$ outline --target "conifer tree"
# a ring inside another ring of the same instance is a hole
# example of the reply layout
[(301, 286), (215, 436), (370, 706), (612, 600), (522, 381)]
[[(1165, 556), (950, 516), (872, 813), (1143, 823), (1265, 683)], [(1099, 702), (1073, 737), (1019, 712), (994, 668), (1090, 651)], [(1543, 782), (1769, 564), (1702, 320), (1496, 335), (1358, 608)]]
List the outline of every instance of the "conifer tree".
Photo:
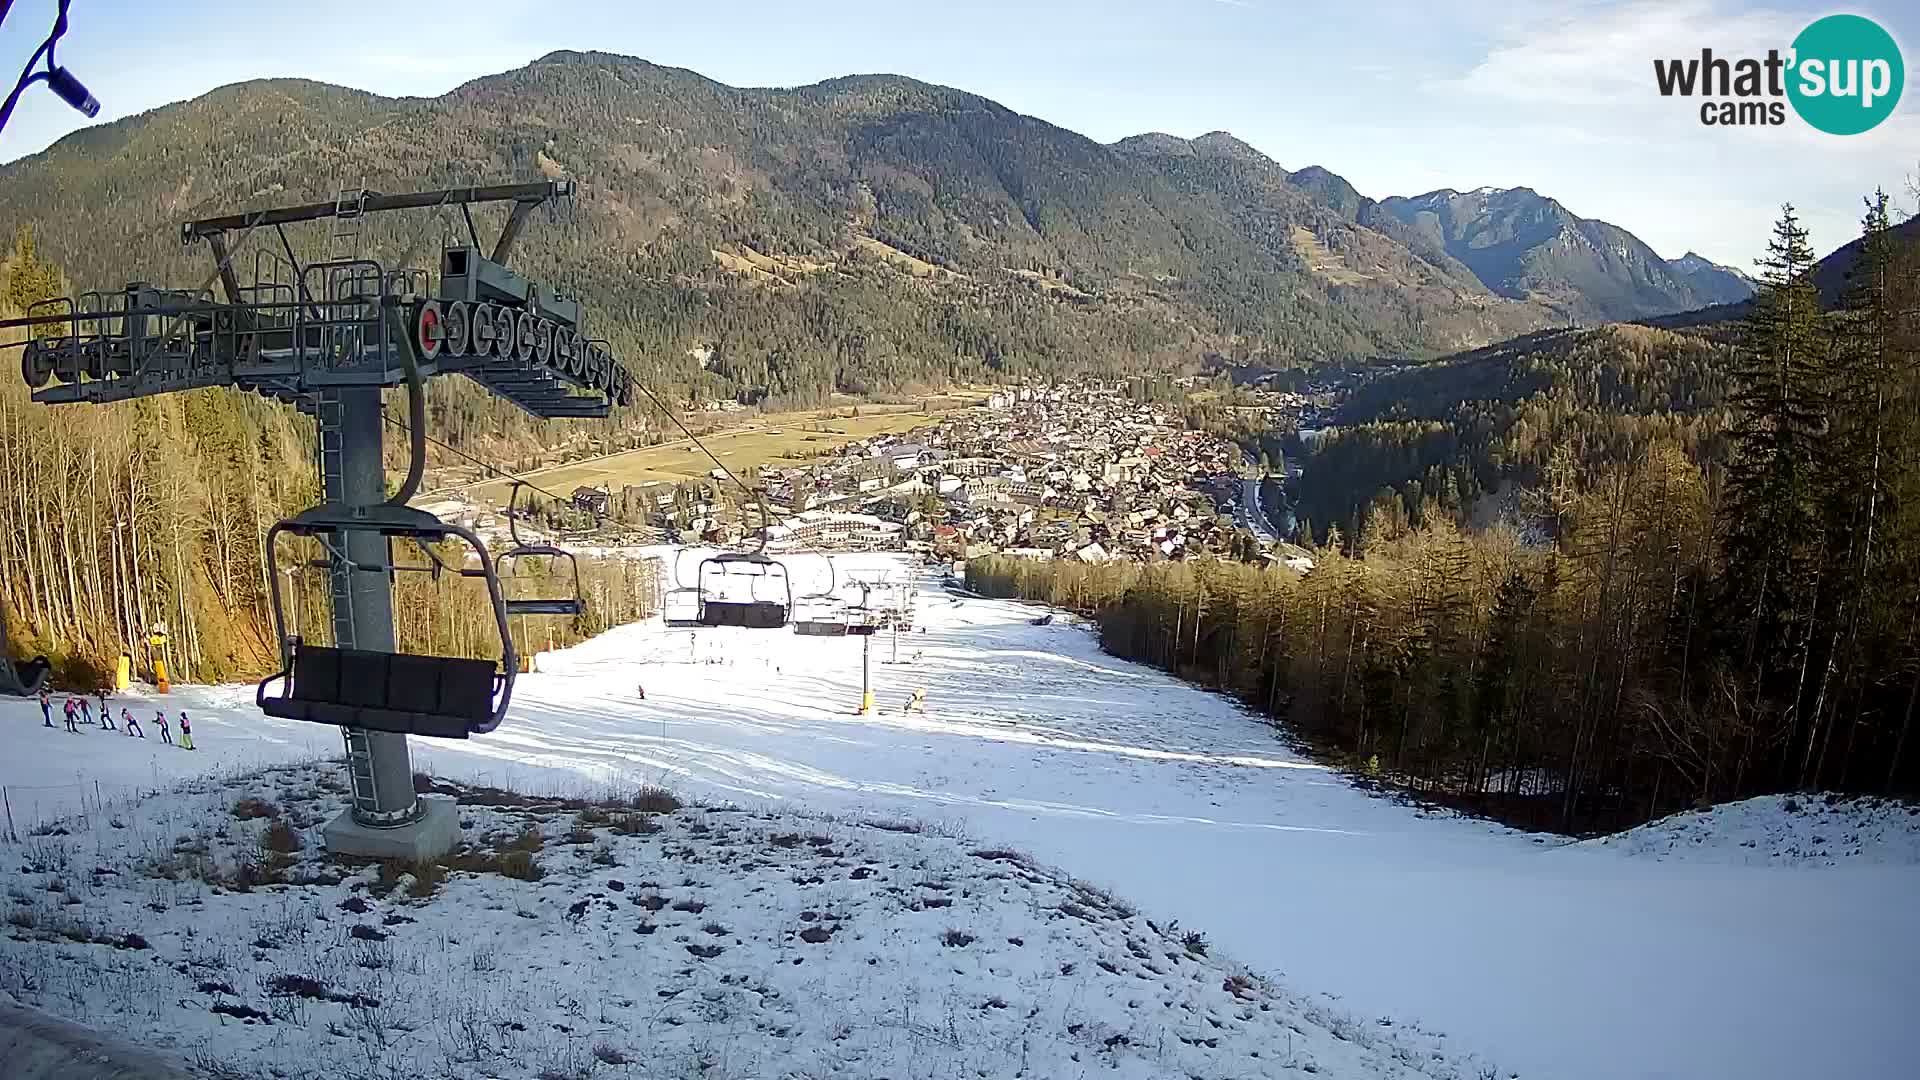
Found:
[(1732, 381), (1732, 453), (1727, 465), (1727, 511), (1723, 542), (1726, 572), (1721, 586), (1730, 626), (1738, 629), (1738, 663), (1760, 675), (1786, 670), (1796, 647), (1804, 648), (1819, 539), (1816, 514), (1816, 460), (1827, 414), (1823, 400), (1824, 343), (1819, 333), (1818, 295), (1810, 275), (1814, 260), (1807, 234), (1789, 203), (1776, 224), (1761, 267), (1760, 288), (1745, 324)]

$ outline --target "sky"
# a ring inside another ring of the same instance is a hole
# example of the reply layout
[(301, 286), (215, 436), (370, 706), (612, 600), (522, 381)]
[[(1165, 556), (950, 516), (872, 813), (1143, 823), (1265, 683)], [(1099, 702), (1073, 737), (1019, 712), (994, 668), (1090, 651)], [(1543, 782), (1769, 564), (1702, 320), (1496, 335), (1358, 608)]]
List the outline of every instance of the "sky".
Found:
[[(1651, 60), (1699, 54), (1763, 56), (1769, 47), (1784, 49), (1813, 18), (1843, 10), (1873, 17), (1900, 42), (1910, 65), (1920, 54), (1920, 4), (1882, 1), (1842, 8), (1794, 3), (1744, 4), (1706, 0), (1541, 3), (1426, 0), (975, 0), (971, 2), (732, 0), (726, 3), (641, 0), (418, 0), (402, 5), (288, 3), (283, 0), (74, 0), (57, 55), (100, 99), (105, 122), (250, 78), (297, 75), (390, 95), (439, 95), (470, 79), (520, 66), (556, 49), (602, 49), (688, 69), (736, 86), (794, 86), (850, 73), (894, 73), (961, 88), (1104, 142), (1151, 130), (1189, 137), (1224, 128), (1291, 169), (1321, 164), (1373, 198), (1451, 188), (1528, 186), (1575, 212), (1626, 227), (1669, 258), (1690, 251), (1749, 270), (1783, 202), (1794, 202), (1822, 253), (1854, 237), (1864, 193), (1883, 186), (1910, 210), (1909, 178), (1920, 172), (1920, 88), (1905, 94), (1894, 116), (1861, 136), (1826, 136), (1792, 119), (1783, 127), (1712, 128), (1699, 123), (1696, 102), (1658, 96)], [(36, 152), (88, 121), (40, 87), (32, 87), (0, 139), (0, 162)], [(0, 56), (23, 63), (51, 26), (55, 0), (17, 0), (0, 29)], [(374, 26), (342, 17), (380, 11)]]

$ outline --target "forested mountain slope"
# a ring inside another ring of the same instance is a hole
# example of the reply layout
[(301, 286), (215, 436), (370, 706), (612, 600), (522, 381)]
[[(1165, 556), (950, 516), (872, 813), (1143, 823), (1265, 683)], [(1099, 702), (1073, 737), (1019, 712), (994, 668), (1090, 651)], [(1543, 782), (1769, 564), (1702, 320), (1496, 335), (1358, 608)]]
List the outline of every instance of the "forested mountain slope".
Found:
[[(1570, 498), (1579, 481), (1653, 443), (1674, 443), (1697, 455), (1724, 431), (1732, 346), (1708, 336), (1617, 323), (1589, 329), (1545, 331), (1376, 378), (1354, 392), (1337, 416), (1338, 425), (1318, 441), (1311, 464), (1299, 481), (1297, 513), (1324, 538), (1332, 526), (1349, 536), (1366, 529), (1371, 513), (1385, 515), (1374, 527), (1397, 528), (1421, 520), (1430, 499), (1449, 513), (1479, 518), (1516, 508), (1520, 489), (1536, 492), (1529, 509), (1550, 514), (1556, 500)], [(1488, 494), (1505, 498), (1477, 506)]]
[[(1749, 300), (1638, 322), (1535, 332), (1392, 373), (1363, 384), (1342, 403), (1332, 432), (1317, 444), (1316, 466), (1300, 482), (1298, 512), (1323, 536), (1331, 525), (1351, 534), (1377, 506), (1401, 524), (1419, 520), (1428, 498), (1484, 523), (1491, 514), (1541, 510), (1603, 467), (1652, 442), (1674, 441), (1699, 462), (1724, 458), (1728, 402), (1737, 351), (1748, 333)], [(1854, 280), (1863, 240), (1841, 245), (1809, 268), (1807, 276), (1825, 310), (1838, 308)], [(1920, 226), (1911, 221), (1890, 227), (1885, 241), (1910, 259)], [(1729, 271), (1691, 255), (1672, 264), (1687, 264), (1704, 288)], [(1821, 342), (1831, 347), (1840, 322), (1830, 314)]]
[[(209, 279), (207, 255), (174, 244), (178, 222), (213, 212), (331, 198), (341, 189), (408, 190), (503, 178), (574, 177), (582, 188), (573, 205), (546, 211), (515, 259), (535, 276), (578, 286), (598, 324), (642, 376), (667, 389), (802, 405), (833, 391), (879, 391), (958, 379), (1182, 366), (1209, 352), (1282, 364), (1371, 355), (1436, 355), (1564, 321), (1566, 312), (1616, 306), (1558, 295), (1537, 297), (1479, 278), (1444, 244), (1434, 245), (1321, 169), (1294, 174), (1224, 132), (1192, 140), (1146, 135), (1108, 147), (972, 94), (889, 75), (857, 75), (793, 89), (742, 89), (626, 56), (563, 51), (432, 99), (395, 99), (299, 80), (252, 81), (69, 136), (47, 151), (0, 169), (0, 227), (34, 224), (44, 253), (82, 287), (117, 287), (130, 277), (193, 285)], [(369, 222), (369, 250), (391, 259), (423, 234), (422, 260), (465, 228), (452, 211)], [(294, 237), (304, 258), (321, 253), (324, 227)], [(253, 238), (241, 261), (279, 245), (271, 235)], [(1632, 314), (1672, 309), (1665, 295)]]

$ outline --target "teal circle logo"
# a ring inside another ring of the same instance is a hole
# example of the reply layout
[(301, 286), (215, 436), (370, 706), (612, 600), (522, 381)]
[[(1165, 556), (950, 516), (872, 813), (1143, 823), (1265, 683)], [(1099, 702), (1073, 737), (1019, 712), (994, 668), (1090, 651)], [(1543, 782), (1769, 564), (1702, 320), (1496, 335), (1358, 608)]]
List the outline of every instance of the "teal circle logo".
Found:
[(1891, 115), (1900, 98), (1904, 82), (1904, 66), (1898, 46), (1889, 33), (1872, 20), (1851, 13), (1823, 17), (1810, 24), (1794, 39), (1787, 93), (1794, 110), (1812, 127), (1833, 135), (1851, 135), (1869, 131)]

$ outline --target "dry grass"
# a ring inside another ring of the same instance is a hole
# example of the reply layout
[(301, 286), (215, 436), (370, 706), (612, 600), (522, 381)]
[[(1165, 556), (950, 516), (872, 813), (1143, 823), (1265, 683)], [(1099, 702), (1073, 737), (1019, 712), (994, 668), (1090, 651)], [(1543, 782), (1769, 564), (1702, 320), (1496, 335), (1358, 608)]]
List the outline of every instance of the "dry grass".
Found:
[(875, 238), (864, 236), (854, 236), (854, 243), (859, 250), (890, 264), (916, 277), (943, 279), (958, 278), (962, 275), (925, 261)]
[(280, 854), (291, 854), (302, 849), (304, 843), (298, 831), (284, 820), (274, 820), (263, 835), (261, 843), (267, 851)]
[(1320, 243), (1314, 232), (1296, 224), (1292, 230), (1291, 238), (1296, 251), (1308, 265), (1311, 271), (1324, 277), (1335, 285), (1356, 285), (1372, 280), (1372, 276), (1356, 269), (1345, 261), (1340, 255), (1330, 251)]
[(623, 1066), (633, 1063), (634, 1059), (624, 1051), (609, 1043), (601, 1042), (595, 1044), (591, 1050), (596, 1060), (603, 1064), (613, 1066)]
[(270, 801), (256, 797), (247, 797), (236, 801), (231, 811), (234, 817), (242, 820), (267, 819), (278, 819), (282, 812), (277, 805)]
[(647, 813), (672, 813), (682, 808), (683, 804), (672, 792), (660, 787), (648, 785), (641, 788), (628, 800), (630, 807), (635, 810)]
[(480, 874), (491, 873), (518, 880), (535, 881), (544, 877), (544, 870), (531, 851), (515, 849), (503, 851), (475, 850), (447, 856), (443, 861), (445, 869)]
[(636, 812), (625, 812), (613, 814), (609, 826), (614, 832), (624, 835), (635, 835), (656, 833), (661, 831), (661, 827), (651, 814)]
[[(797, 465), (830, 455), (848, 443), (883, 434), (901, 434), (937, 423), (939, 416), (914, 407), (862, 404), (860, 417), (830, 417), (820, 412), (769, 414), (752, 421), (758, 426), (702, 435), (702, 440), (736, 473), (748, 468), (773, 464)], [(619, 487), (653, 481), (677, 482), (706, 479), (714, 462), (693, 446), (672, 442), (658, 446), (637, 449), (590, 461), (534, 472), (542, 486), (559, 491), (582, 485)], [(497, 484), (474, 484), (472, 494), (504, 499), (505, 486)]]
[(1070, 885), (1082, 903), (1097, 910), (1103, 910), (1116, 918), (1131, 918), (1136, 912), (1133, 907), (1104, 888), (1085, 881), (1075, 880)]
[(537, 881), (545, 875), (540, 865), (528, 851), (511, 851), (500, 855), (498, 862), (498, 872), (508, 878), (527, 881)]
[(466, 806), (531, 810), (535, 812), (573, 812), (577, 821), (590, 825), (610, 824), (622, 811), (631, 810), (652, 813), (671, 813), (682, 808), (683, 802), (669, 790), (651, 785), (643, 786), (629, 793), (611, 793), (595, 796), (526, 793), (487, 785), (471, 785), (429, 778), (422, 774), (415, 777), (416, 792), (450, 795)]
[(445, 881), (446, 869), (438, 863), (422, 863), (413, 868), (414, 880), (409, 885), (407, 891), (408, 896), (415, 899), (425, 899), (433, 896)]

